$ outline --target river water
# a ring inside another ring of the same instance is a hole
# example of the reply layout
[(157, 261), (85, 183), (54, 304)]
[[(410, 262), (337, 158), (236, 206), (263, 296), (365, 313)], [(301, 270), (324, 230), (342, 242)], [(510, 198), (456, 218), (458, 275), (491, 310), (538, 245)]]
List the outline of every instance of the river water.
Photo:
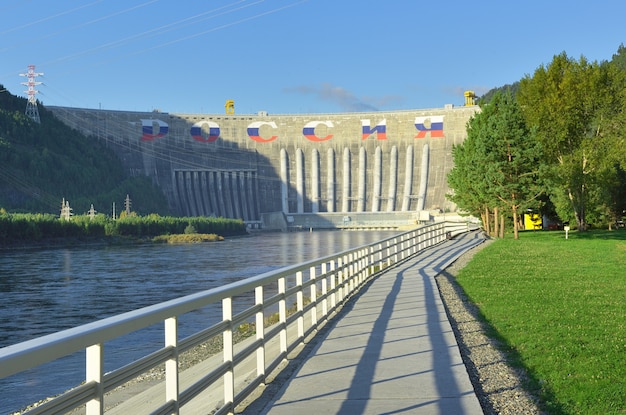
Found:
[[(355, 232), (325, 231), (321, 232), (261, 233), (208, 244), (106, 246), (92, 245), (68, 248), (22, 249), (0, 251), (0, 348), (40, 336), (139, 308), (226, 284), (285, 266), (328, 255), (392, 236), (396, 231), (361, 231)], [(84, 351), (29, 371), (0, 380), (0, 414), (4, 415), (48, 396), (60, 393), (84, 380)], [(123, 351), (117, 356), (106, 355), (105, 370), (111, 370), (134, 359), (147, 348), (157, 349), (162, 346), (162, 332), (160, 327), (145, 330), (116, 341), (112, 346)], [(181, 322), (180, 334), (183, 338), (207, 324), (207, 316), (195, 315)], [(105, 344), (105, 355), (109, 345)]]

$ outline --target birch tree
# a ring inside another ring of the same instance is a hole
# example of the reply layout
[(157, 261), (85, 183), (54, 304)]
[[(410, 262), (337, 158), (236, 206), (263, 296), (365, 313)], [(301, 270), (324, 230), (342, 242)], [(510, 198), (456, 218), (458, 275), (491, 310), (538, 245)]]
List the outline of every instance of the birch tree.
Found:
[(615, 124), (623, 110), (624, 94), (623, 73), (614, 64), (589, 62), (583, 57), (576, 61), (563, 53), (554, 57), (549, 65), (539, 67), (532, 76), (522, 78), (517, 98), (528, 125), (535, 127), (538, 139), (542, 145), (549, 168), (545, 177), (550, 184), (550, 197), (562, 219), (574, 216), (579, 230), (586, 230), (588, 226), (588, 214), (602, 210), (607, 203), (605, 190), (611, 177), (615, 177), (615, 166), (620, 156), (620, 126)]

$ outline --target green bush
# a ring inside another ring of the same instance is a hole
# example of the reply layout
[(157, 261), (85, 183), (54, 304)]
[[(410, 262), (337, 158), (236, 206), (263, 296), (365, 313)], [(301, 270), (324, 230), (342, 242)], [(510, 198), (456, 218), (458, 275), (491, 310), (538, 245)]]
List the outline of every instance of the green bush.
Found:
[(117, 220), (112, 219), (100, 214), (93, 217), (86, 215), (77, 215), (68, 220), (63, 220), (51, 214), (0, 213), (0, 242), (32, 240), (36, 241), (46, 238), (73, 237), (73, 238), (88, 237), (119, 236), (137, 237), (141, 238), (175, 234), (214, 234), (222, 236), (241, 235), (246, 233), (245, 225), (242, 220), (206, 217), (189, 218), (165, 217), (153, 214), (144, 217), (135, 215), (129, 215)]

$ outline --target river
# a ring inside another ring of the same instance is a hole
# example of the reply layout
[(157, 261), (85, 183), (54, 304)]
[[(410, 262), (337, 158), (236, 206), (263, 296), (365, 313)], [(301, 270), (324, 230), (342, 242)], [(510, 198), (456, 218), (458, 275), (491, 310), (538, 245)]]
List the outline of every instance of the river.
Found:
[[(388, 231), (321, 231), (323, 232), (260, 233), (244, 237), (229, 238), (222, 242), (181, 245), (148, 244), (115, 246), (91, 245), (70, 248), (20, 249), (0, 251), (0, 348), (121, 313), (226, 284), (285, 266), (328, 255), (388, 237), (398, 232)], [(84, 351), (24, 373), (0, 380), (0, 415), (4, 415), (41, 399), (64, 391), (84, 380)], [(148, 347), (156, 349), (162, 346), (162, 334), (156, 329), (147, 329), (117, 341), (114, 347), (127, 351), (111, 358), (107, 354), (105, 370), (110, 370), (136, 357), (133, 353)], [(205, 316), (192, 316), (181, 324), (181, 337), (191, 333), (207, 322)]]

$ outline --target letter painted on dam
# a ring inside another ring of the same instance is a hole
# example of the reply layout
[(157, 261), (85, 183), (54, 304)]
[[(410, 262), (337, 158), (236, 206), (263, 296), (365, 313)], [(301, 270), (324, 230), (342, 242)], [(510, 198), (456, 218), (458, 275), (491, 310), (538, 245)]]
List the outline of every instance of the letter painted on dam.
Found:
[[(219, 139), (220, 133), (220, 128), (218, 124), (212, 121), (201, 121), (196, 123), (191, 127), (190, 132), (191, 137), (195, 140), (199, 142), (214, 142)], [(208, 134), (203, 133), (208, 130)]]
[[(141, 119), (142, 131), (141, 141), (149, 141), (166, 136), (168, 133), (169, 128), (167, 123), (158, 119)], [(155, 130), (159, 132), (155, 133)]]
[[(425, 138), (428, 133), (432, 138), (444, 138), (444, 116), (423, 116), (415, 118), (414, 128), (419, 132), (414, 138)], [(190, 130), (190, 135), (196, 142), (212, 143), (219, 139), (221, 131), (220, 125), (213, 121), (204, 120), (194, 123)], [(167, 123), (158, 119), (141, 119), (142, 127), (141, 141), (150, 141), (164, 137), (169, 133), (169, 127)], [(266, 137), (260, 135), (261, 127), (266, 126), (275, 130), (279, 129), (275, 122), (261, 121), (254, 121), (247, 126), (247, 134), (250, 139), (259, 143), (268, 143), (278, 139), (280, 135), (276, 134)], [(377, 140), (387, 140), (387, 120), (382, 118), (372, 129), (370, 119), (361, 119), (361, 136), (363, 141), (375, 133)], [(325, 126), (331, 130), (334, 126), (333, 121), (308, 121), (302, 129), (302, 135), (311, 142), (324, 142), (332, 139), (334, 134), (328, 134), (323, 137), (316, 136), (316, 128), (321, 125)]]

